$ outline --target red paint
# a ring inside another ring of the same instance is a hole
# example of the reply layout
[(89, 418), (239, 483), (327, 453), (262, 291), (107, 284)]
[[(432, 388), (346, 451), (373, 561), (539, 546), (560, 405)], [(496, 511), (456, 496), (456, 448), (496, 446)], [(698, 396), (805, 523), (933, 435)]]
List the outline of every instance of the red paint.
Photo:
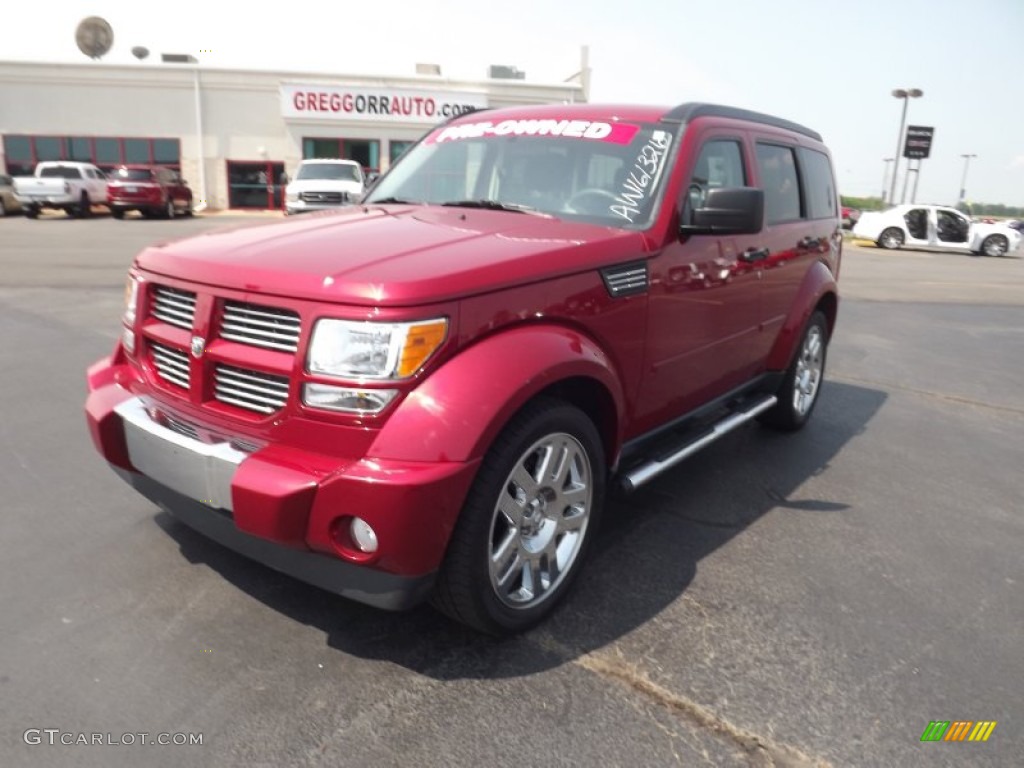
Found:
[[(761, 373), (787, 367), (807, 317), (820, 303), (833, 322), (839, 257), (838, 218), (769, 226), (756, 234), (736, 236), (679, 235), (680, 209), (702, 143), (723, 134), (740, 141), (747, 164), (756, 169), (755, 138), (821, 147), (806, 137), (762, 126), (755, 132), (739, 120), (701, 117), (683, 129), (663, 123), (674, 138), (656, 211), (647, 230), (638, 231), (550, 217), (432, 205), (372, 205), (280, 223), (212, 233), (143, 250), (132, 269), (144, 282), (139, 298), (136, 353), (130, 361), (121, 353), (100, 362), (89, 371), (88, 421), (97, 447), (107, 460), (124, 468), (128, 461), (113, 406), (136, 394), (210, 433), (248, 440), (258, 445), (233, 478), (232, 495), (237, 528), (284, 546), (306, 548), (397, 574), (420, 576), (437, 569), (477, 469), (492, 442), (514, 413), (538, 394), (559, 387), (591, 406), (612, 468), (624, 442), (662, 425)], [(378, 416), (356, 416), (305, 408), (300, 399), (306, 382), (339, 383), (304, 371), (311, 330), (321, 317), (387, 322), (448, 318), (448, 337), (422, 370), (406, 381), (363, 384), (396, 388), (400, 395)], [(665, 109), (587, 105), (525, 107), (466, 116), (434, 131), (435, 141), (458, 126), (544, 120), (567, 121), (568, 141), (629, 141), (638, 125), (658, 124)], [(263, 305), (298, 314), (302, 328), (296, 353), (271, 351), (220, 338), (218, 328), (226, 301)], [(269, 416), (214, 400), (214, 369), (220, 362), (288, 380), (288, 403)], [(201, 359), (188, 356), (189, 391), (160, 380), (151, 358), (155, 342), (187, 353), (193, 334), (207, 342)], [(151, 315), (153, 284), (196, 293), (196, 316), (190, 329), (172, 326)], [(650, 283), (637, 295), (611, 297), (600, 270), (625, 264), (646, 264)], [(338, 546), (338, 526), (354, 515), (364, 518), (378, 534), (380, 550), (369, 556)], [(295, 109), (346, 110), (345, 95), (295, 93)], [(742, 255), (766, 246), (768, 257), (754, 264)]]

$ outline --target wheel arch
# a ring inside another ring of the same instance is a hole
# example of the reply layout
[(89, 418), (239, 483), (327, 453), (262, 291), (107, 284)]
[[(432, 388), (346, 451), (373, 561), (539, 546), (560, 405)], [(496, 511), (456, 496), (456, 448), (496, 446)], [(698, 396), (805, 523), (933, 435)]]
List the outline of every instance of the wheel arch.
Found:
[(577, 406), (592, 419), (602, 439), (608, 463), (615, 459), (622, 442), (625, 397), (614, 365), (596, 341), (574, 329), (556, 325), (544, 324), (525, 326), (498, 333), (466, 349), (434, 371), (404, 399), (382, 427), (367, 454), (372, 457), (416, 461), (468, 461), (481, 458), (504, 427), (528, 403), (541, 396), (558, 397)]

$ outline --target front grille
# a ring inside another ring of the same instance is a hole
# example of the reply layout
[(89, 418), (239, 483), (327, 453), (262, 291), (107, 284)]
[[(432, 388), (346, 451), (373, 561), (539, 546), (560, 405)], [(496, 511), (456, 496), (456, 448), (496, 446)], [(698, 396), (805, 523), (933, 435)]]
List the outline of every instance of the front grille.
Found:
[(185, 352), (151, 341), (150, 346), (153, 362), (161, 378), (184, 389), (189, 389), (189, 363), (188, 356)]
[(196, 293), (183, 291), (163, 286), (156, 286), (153, 295), (152, 314), (163, 322), (183, 328), (191, 330), (195, 313)]
[(283, 407), (287, 401), (289, 382), (287, 377), (271, 375), (224, 365), (217, 365), (215, 371), (215, 396), (218, 401), (260, 413), (269, 414)]
[(220, 335), (223, 338), (254, 346), (289, 352), (297, 351), (300, 330), (300, 319), (298, 314), (291, 311), (240, 302), (229, 301), (225, 303)]
[(300, 193), (300, 199), (308, 203), (341, 204), (348, 201), (349, 197), (348, 193), (337, 191), (326, 191), (322, 192), (309, 191)]

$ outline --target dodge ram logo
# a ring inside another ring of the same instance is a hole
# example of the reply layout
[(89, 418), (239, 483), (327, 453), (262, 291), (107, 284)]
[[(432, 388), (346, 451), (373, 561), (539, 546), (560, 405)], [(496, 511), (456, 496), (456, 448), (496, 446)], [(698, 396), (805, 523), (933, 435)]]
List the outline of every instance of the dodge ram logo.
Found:
[(193, 336), (191, 340), (191, 353), (194, 358), (198, 359), (203, 355), (205, 344), (205, 339), (199, 336)]

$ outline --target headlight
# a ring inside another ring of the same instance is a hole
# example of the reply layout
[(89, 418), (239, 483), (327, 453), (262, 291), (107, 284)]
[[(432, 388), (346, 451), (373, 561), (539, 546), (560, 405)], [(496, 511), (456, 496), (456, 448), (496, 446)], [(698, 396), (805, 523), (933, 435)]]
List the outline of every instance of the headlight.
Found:
[(299, 198), (299, 193), (290, 189), (286, 189), (285, 196), (286, 201), (291, 202), (296, 202)]
[(311, 373), (350, 379), (404, 379), (416, 373), (445, 340), (448, 322), (444, 317), (415, 323), (385, 323), (322, 319), (316, 322), (308, 353), (307, 370)]
[(134, 326), (136, 315), (139, 285), (139, 281), (130, 276), (126, 279), (125, 289), (123, 322), (128, 326)]

